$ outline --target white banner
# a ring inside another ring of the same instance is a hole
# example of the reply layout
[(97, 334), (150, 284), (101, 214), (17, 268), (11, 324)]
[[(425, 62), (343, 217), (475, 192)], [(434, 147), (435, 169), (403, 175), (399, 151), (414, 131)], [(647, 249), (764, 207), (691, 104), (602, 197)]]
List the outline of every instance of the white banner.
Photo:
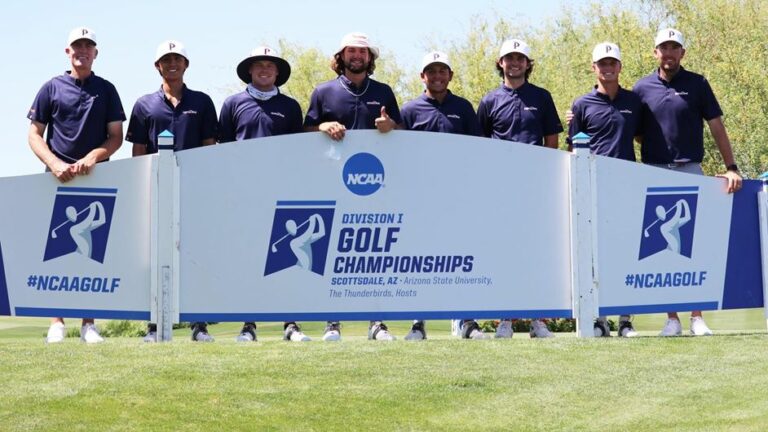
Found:
[(501, 141), (446, 134), (363, 131), (350, 131), (339, 145), (320, 133), (258, 139), (177, 153), (181, 173), (180, 310), (182, 321), (218, 321), (235, 320), (490, 317), (571, 317), (568, 211), (568, 153)]
[(150, 264), (149, 259), (150, 230), (149, 191), (151, 157), (98, 164), (91, 174), (64, 184), (60, 183), (49, 173), (0, 179), (0, 192), (4, 211), (0, 213), (0, 268), (4, 269), (9, 314), (21, 316), (50, 316), (143, 319), (149, 319)]
[(719, 309), (724, 289), (733, 195), (725, 193), (724, 179), (683, 173), (599, 156), (596, 160), (598, 253), (599, 297), (602, 314), (666, 312), (702, 309)]

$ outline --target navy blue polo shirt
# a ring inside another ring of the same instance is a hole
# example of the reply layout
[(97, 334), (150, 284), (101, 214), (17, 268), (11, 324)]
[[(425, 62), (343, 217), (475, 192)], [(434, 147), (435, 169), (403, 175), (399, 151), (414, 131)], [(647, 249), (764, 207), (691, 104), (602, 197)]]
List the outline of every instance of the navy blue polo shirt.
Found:
[(223, 143), (232, 141), (303, 132), (301, 109), (297, 101), (280, 93), (267, 100), (259, 100), (251, 96), (246, 90), (226, 99), (222, 106), (219, 122), (219, 142)]
[(336, 121), (342, 124), (348, 129), (375, 129), (375, 119), (380, 117), (381, 106), (386, 106), (386, 111), (392, 120), (398, 124), (402, 123), (399, 108), (394, 94), (390, 86), (367, 77), (358, 88), (349, 80), (343, 74), (335, 79), (319, 84), (314, 90), (311, 96), (310, 105), (304, 120), (304, 126), (319, 126), (322, 122)]
[(51, 151), (60, 159), (67, 162), (74, 162), (86, 156), (90, 151), (103, 145), (108, 137), (108, 123), (118, 121), (122, 122), (126, 119), (120, 98), (114, 86), (109, 82), (93, 73), (83, 81), (73, 78), (68, 71), (61, 75), (53, 78), (44, 84), (39, 91), (27, 116), (28, 119), (47, 125), (46, 143)]
[(702, 75), (690, 72), (681, 67), (679, 71), (670, 82), (663, 81), (657, 71), (641, 79), (635, 84), (633, 91), (641, 97), (643, 112), (643, 139), (641, 147), (642, 162), (647, 163), (665, 164), (678, 160), (688, 159), (693, 162), (701, 162), (704, 154), (703, 135), (703, 120), (709, 120), (722, 116), (722, 111), (708, 82)]
[(205, 139), (215, 139), (217, 135), (217, 119), (214, 105), (210, 97), (205, 93), (188, 89), (184, 84), (181, 101), (175, 108), (166, 98), (162, 87), (156, 92), (145, 95), (138, 99), (133, 108), (126, 136), (127, 141), (137, 144), (147, 144), (147, 154), (157, 153), (157, 136), (165, 130), (169, 130), (174, 136), (174, 150), (177, 151), (200, 147)]
[(470, 102), (463, 98), (453, 95), (449, 90), (442, 103), (429, 97), (424, 93), (417, 98), (405, 104), (401, 111), (403, 127), (408, 130), (415, 130), (461, 134), (468, 135), (481, 136), (480, 129), (476, 114)]
[(478, 106), (478, 118), (483, 135), (487, 137), (543, 146), (543, 136), (553, 135), (564, 131), (551, 95), (547, 90), (526, 82), (516, 90), (503, 85), (485, 95)]
[(569, 139), (580, 132), (584, 132), (591, 137), (590, 148), (594, 154), (635, 161), (633, 141), (634, 136), (640, 135), (641, 117), (641, 104), (639, 95), (619, 87), (615, 100), (611, 100), (608, 95), (600, 93), (595, 87), (593, 91), (576, 99), (571, 109), (573, 116), (569, 128)]

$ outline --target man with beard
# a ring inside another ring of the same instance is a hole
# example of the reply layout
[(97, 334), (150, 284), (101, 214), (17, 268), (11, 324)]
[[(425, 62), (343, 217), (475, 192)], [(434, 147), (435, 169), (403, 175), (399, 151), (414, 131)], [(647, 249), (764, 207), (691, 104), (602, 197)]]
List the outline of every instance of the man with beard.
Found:
[[(247, 86), (244, 91), (227, 98), (222, 105), (219, 122), (219, 142), (223, 143), (293, 133), (303, 132), (301, 109), (297, 101), (281, 93), (278, 88), (287, 82), (291, 73), (290, 63), (280, 57), (277, 51), (269, 47), (262, 46), (253, 50), (249, 56), (238, 64), (236, 71), (238, 76)], [(312, 340), (302, 332), (295, 321), (284, 322), (284, 341), (307, 341)], [(255, 322), (245, 322), (240, 333), (235, 340), (239, 342), (257, 341), (257, 327)]]
[[(726, 178), (727, 193), (737, 192), (741, 187), (742, 178), (734, 159), (731, 145), (722, 118), (722, 111), (706, 78), (683, 68), (680, 63), (686, 52), (683, 35), (677, 29), (670, 28), (659, 31), (655, 39), (654, 55), (659, 64), (658, 69), (635, 84), (633, 91), (641, 98), (643, 113), (643, 134), (641, 146), (641, 155), (643, 163), (687, 173), (703, 175), (701, 164), (704, 155), (703, 132), (703, 121), (706, 121), (726, 167), (726, 172), (720, 176)], [(703, 320), (701, 311), (692, 311), (690, 329), (692, 335), (712, 335), (711, 331)], [(675, 336), (683, 333), (677, 312), (670, 312), (660, 336)]]
[[(188, 55), (184, 45), (172, 39), (161, 43), (157, 48), (154, 65), (163, 80), (159, 90), (139, 98), (133, 108), (125, 140), (133, 143), (133, 156), (156, 153), (158, 149), (157, 136), (167, 129), (174, 135), (174, 152), (215, 144), (217, 125), (217, 120), (214, 104), (207, 94), (189, 89), (184, 82), (184, 75), (189, 65)], [(198, 322), (192, 324), (192, 341), (212, 342), (214, 338), (208, 334), (206, 322)], [(156, 342), (156, 324), (150, 324), (144, 342)]]
[[(420, 77), (425, 86), (425, 91), (421, 96), (405, 104), (401, 111), (404, 129), (481, 136), (480, 130), (475, 111), (470, 102), (465, 99), (455, 95), (448, 89), (449, 84), (453, 77), (453, 72), (447, 55), (442, 52), (434, 51), (425, 55), (422, 61), (422, 70)], [(409, 333), (405, 336), (405, 340), (426, 340), (426, 328), (424, 320), (415, 320)], [(481, 331), (474, 336), (482, 336)]]
[[(93, 31), (85, 27), (78, 27), (70, 32), (65, 50), (73, 69), (46, 82), (39, 91), (27, 116), (31, 122), (28, 134), (28, 142), (33, 152), (46, 166), (46, 170), (51, 172), (62, 183), (67, 182), (80, 175), (88, 175), (98, 162), (107, 160), (122, 145), (122, 124), (125, 118), (120, 98), (114, 86), (109, 82), (93, 73), (92, 65), (98, 54), (96, 37)], [(81, 340), (87, 343), (98, 343), (103, 341), (96, 328), (93, 319), (82, 318)], [(46, 339), (48, 343), (62, 342), (66, 336), (63, 317), (53, 318)], [(43, 139), (46, 128), (48, 128), (47, 138)]]
[[(330, 66), (338, 74), (338, 78), (319, 84), (311, 94), (310, 105), (304, 120), (305, 131), (321, 131), (336, 141), (343, 140), (346, 129), (378, 129), (383, 134), (399, 127), (401, 121), (399, 107), (391, 87), (370, 78), (375, 69), (375, 61), (379, 55), (379, 49), (370, 44), (367, 35), (360, 33), (350, 33), (343, 37), (338, 51), (334, 56)], [(370, 321), (368, 339), (379, 340), (394, 340), (383, 321)], [(322, 340), (331, 341), (340, 340), (340, 323), (336, 321), (328, 321)]]
[(340, 46), (331, 63), (331, 68), (338, 74), (337, 78), (318, 85), (312, 93), (309, 108), (304, 121), (305, 131), (320, 131), (337, 141), (343, 139), (346, 129), (378, 129), (382, 134), (398, 128), (401, 121), (398, 104), (391, 87), (370, 78), (375, 69), (375, 61), (379, 55), (379, 50), (370, 44), (367, 35), (360, 33), (350, 33), (343, 37)]
[[(530, 49), (524, 41), (512, 39), (504, 42), (499, 52), (496, 68), (503, 81), (500, 87), (485, 95), (478, 106), (478, 117), (483, 135), (490, 138), (507, 140), (519, 143), (558, 148), (558, 135), (563, 129), (552, 98), (548, 91), (528, 82), (533, 66)], [(552, 337), (544, 322), (538, 319), (531, 321), (530, 337)], [(513, 334), (511, 319), (503, 319), (497, 328), (496, 338), (511, 338)]]

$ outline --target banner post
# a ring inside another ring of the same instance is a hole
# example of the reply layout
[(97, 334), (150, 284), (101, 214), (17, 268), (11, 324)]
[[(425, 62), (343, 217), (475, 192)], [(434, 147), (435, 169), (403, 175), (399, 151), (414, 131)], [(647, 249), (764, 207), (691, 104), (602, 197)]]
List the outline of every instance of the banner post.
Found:
[(597, 316), (598, 300), (595, 270), (594, 250), (593, 225), (594, 221), (592, 191), (592, 169), (590, 149), (590, 137), (582, 132), (572, 138), (574, 156), (570, 169), (570, 178), (571, 198), (570, 203), (571, 219), (571, 261), (572, 293), (574, 316), (576, 320), (577, 337), (594, 337), (593, 323)]
[(765, 314), (767, 328), (768, 326), (768, 238), (768, 171), (760, 176), (762, 183), (762, 189), (757, 195), (758, 202), (760, 241), (762, 278), (763, 286), (763, 303)]
[(152, 317), (157, 325), (157, 341), (170, 341), (172, 337), (172, 323), (178, 320), (178, 253), (179, 226), (178, 221), (179, 174), (174, 151), (174, 136), (167, 130), (158, 135), (158, 148), (157, 165), (153, 173), (154, 177), (152, 199), (152, 268)]

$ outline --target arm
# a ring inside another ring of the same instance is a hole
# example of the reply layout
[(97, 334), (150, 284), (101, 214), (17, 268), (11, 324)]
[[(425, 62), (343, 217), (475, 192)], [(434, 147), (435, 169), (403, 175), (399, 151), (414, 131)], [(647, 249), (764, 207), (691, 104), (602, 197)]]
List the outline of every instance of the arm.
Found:
[(559, 134), (551, 134), (553, 135), (548, 135), (544, 136), (544, 147), (552, 148), (553, 149), (557, 149), (558, 147), (558, 140)]
[[(710, 130), (720, 153), (726, 166), (734, 165), (735, 163), (731, 145), (724, 125), (720, 116), (707, 121)], [(736, 170), (729, 170), (718, 176), (725, 178), (727, 182), (727, 192), (732, 193), (741, 189), (742, 183), (742, 175)]]
[(32, 120), (28, 134), (28, 142), (32, 150), (35, 154), (48, 168), (57, 179), (62, 182), (66, 182), (72, 180), (76, 174), (71, 170), (71, 165), (58, 158), (49, 148), (43, 137), (46, 125), (42, 123)]
[(132, 155), (133, 157), (145, 155), (147, 154), (147, 144), (138, 143), (134, 143), (132, 149)]
[(345, 134), (346, 129), (344, 125), (336, 121), (322, 122), (322, 105), (317, 87), (313, 92), (310, 99), (310, 104), (304, 120), (304, 130), (307, 132), (314, 132), (319, 131), (324, 133), (334, 140), (339, 141), (343, 139)]
[(107, 159), (121, 147), (122, 143), (122, 121), (114, 121), (107, 124), (108, 136), (104, 143), (99, 147), (91, 151), (84, 157), (73, 164), (73, 169), (77, 175), (86, 175), (90, 173), (96, 163)]

